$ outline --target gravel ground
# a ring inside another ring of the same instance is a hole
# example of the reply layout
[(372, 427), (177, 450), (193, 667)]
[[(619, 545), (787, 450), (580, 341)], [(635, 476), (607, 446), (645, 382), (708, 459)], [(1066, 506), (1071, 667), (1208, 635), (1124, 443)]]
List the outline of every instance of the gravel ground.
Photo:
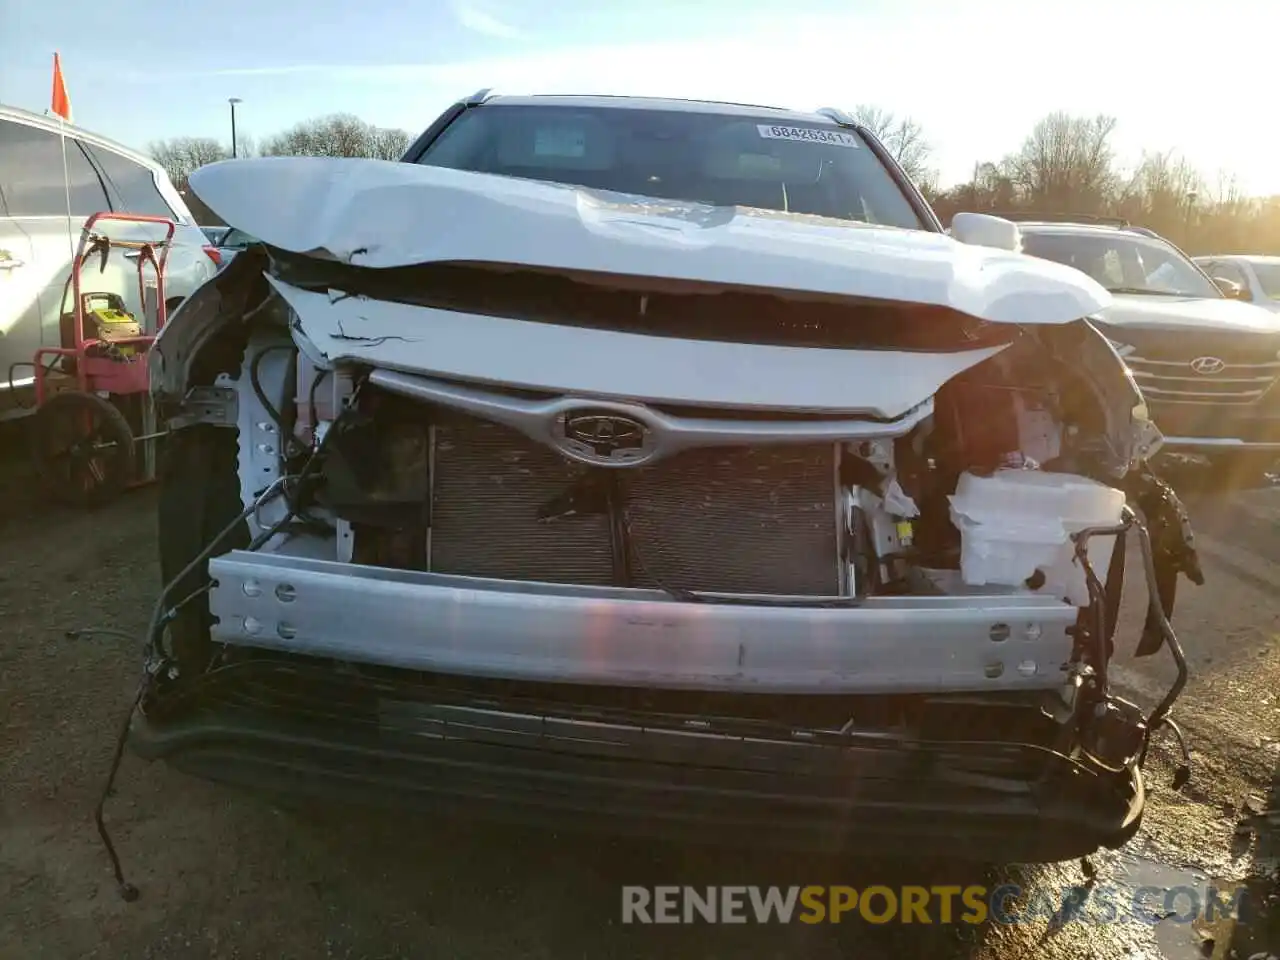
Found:
[[(1175, 619), (1195, 671), (1178, 713), (1194, 745), (1193, 782), (1178, 795), (1169, 790), (1169, 752), (1153, 752), (1150, 808), (1142, 832), (1126, 850), (1095, 857), (1099, 883), (1127, 886), (1247, 881), (1253, 919), (1205, 927), (1148, 917), (1103, 926), (1076, 921), (1000, 927), (827, 925), (636, 927), (619, 923), (622, 884), (995, 883), (1010, 876), (1036, 891), (1084, 881), (1079, 864), (978, 871), (971, 867), (822, 862), (517, 831), (357, 810), (277, 809), (262, 800), (127, 757), (108, 814), (128, 875), (143, 893), (132, 905), (119, 899), (90, 819), (117, 727), (139, 675), (138, 645), (115, 639), (68, 641), (65, 630), (104, 625), (140, 636), (156, 591), (154, 491), (137, 491), (100, 513), (80, 515), (44, 505), (7, 447), (0, 482), (0, 958), (300, 958), (733, 957), (1126, 958), (1255, 957), (1280, 952), (1276, 827), (1263, 825), (1255, 835), (1236, 836), (1237, 822), (1251, 810), (1280, 803), (1280, 490), (1207, 496), (1192, 503), (1210, 584), (1185, 590)], [(1121, 661), (1115, 676), (1140, 702), (1152, 703), (1171, 674), (1162, 657), (1157, 663)]]

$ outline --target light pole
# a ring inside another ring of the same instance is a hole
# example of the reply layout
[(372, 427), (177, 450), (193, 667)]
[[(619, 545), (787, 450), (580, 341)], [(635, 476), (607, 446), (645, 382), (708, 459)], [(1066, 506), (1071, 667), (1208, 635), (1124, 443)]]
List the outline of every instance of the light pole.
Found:
[(243, 102), (240, 98), (232, 97), (227, 99), (230, 106), (231, 129), (232, 151), (232, 157), (236, 159), (237, 155), (236, 122), (236, 104)]

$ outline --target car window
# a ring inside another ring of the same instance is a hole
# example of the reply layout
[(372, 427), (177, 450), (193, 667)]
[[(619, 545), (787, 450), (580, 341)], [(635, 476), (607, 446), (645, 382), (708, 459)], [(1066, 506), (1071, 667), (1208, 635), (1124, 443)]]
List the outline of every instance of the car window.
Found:
[(1120, 232), (1040, 232), (1023, 229), (1023, 251), (1030, 255), (1062, 263), (1082, 271), (1113, 292), (1158, 295), (1170, 295), (1217, 299), (1224, 295), (1190, 260), (1164, 241)]
[(1280, 300), (1280, 263), (1274, 263), (1252, 262), (1251, 265), (1264, 295), (1269, 299)]
[(175, 213), (164, 200), (156, 186), (154, 174), (151, 169), (101, 146), (86, 144), (86, 148), (92, 156), (121, 200), (125, 212), (174, 218)]
[(662, 199), (778, 210), (918, 229), (923, 226), (906, 195), (863, 138), (852, 130), (812, 122), (779, 124), (776, 117), (732, 115), (694, 111), (624, 108), (493, 104), (461, 114), (429, 148), (418, 163), (560, 183)]
[[(58, 135), (40, 128), (10, 121), (0, 121), (0, 203), (7, 216), (66, 216), (68, 207), (68, 192), (63, 175), (63, 146)], [(67, 136), (65, 145), (66, 167), (69, 183), (69, 199), (72, 216), (85, 216), (111, 208), (97, 173), (86, 157), (78, 140)]]
[(1249, 283), (1243, 271), (1238, 265), (1225, 261), (1215, 261), (1212, 266), (1205, 265), (1204, 269), (1212, 277), (1221, 277), (1240, 285), (1245, 288), (1249, 289)]
[(242, 249), (251, 244), (258, 242), (254, 237), (236, 228), (231, 228), (223, 236), (217, 245), (225, 248)]

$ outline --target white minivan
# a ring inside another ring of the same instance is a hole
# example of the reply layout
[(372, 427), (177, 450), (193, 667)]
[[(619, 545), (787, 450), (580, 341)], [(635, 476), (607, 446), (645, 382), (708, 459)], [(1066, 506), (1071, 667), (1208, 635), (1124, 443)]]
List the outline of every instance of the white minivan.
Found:
[[(0, 420), (29, 412), (30, 400), (14, 404), (15, 393), (28, 394), (33, 380), (32, 358), (37, 348), (62, 345), (61, 315), (73, 309), (71, 295), (65, 295), (73, 254), (85, 217), (103, 211), (158, 215), (174, 220), (177, 225), (165, 272), (165, 301), (170, 310), (217, 272), (216, 254), (161, 166), (147, 156), (75, 127), (66, 126), (65, 164), (58, 120), (0, 105)], [(135, 252), (122, 248), (112, 250), (102, 271), (95, 255), (82, 271), (83, 292), (118, 293), (141, 320)], [(163, 239), (163, 226), (106, 221), (96, 231), (115, 239)]]

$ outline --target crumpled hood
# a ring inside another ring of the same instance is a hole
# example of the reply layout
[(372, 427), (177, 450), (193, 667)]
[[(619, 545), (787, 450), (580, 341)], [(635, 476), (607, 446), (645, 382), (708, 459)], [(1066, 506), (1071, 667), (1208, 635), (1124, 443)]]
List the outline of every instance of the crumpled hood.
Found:
[(1112, 296), (1088, 276), (1064, 265), (1005, 251), (961, 244), (942, 234), (885, 227), (798, 214), (666, 200), (398, 162), (345, 158), (280, 157), (221, 161), (199, 169), (190, 178), (191, 189), (226, 222), (281, 250), (336, 259), (362, 267), (383, 268), (438, 262), (482, 262), (671, 279), (938, 305), (994, 323), (1065, 324), (1109, 306)]
[(1144, 329), (1208, 333), (1227, 332), (1280, 335), (1280, 316), (1268, 310), (1239, 300), (1116, 294), (1111, 307), (1102, 314), (1101, 320), (1108, 326), (1122, 330), (1129, 327)]

